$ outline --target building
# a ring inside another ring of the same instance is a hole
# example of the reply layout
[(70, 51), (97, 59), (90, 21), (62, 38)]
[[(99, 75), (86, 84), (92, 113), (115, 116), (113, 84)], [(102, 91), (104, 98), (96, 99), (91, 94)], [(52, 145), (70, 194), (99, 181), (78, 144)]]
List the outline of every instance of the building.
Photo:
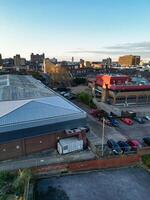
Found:
[(140, 56), (126, 55), (124, 56), (119, 57), (119, 64), (122, 66), (128, 67), (131, 66), (135, 66), (140, 64)]
[(84, 65), (85, 63), (83, 59), (80, 59), (80, 68), (84, 68), (86, 66)]
[(112, 63), (112, 59), (110, 57), (102, 60), (102, 64), (105, 66), (108, 65), (106, 66), (110, 67)]
[(3, 59), (3, 68), (5, 68), (8, 69), (6, 68), (10, 69), (14, 67), (14, 59), (10, 58), (7, 58)]
[(21, 58), (20, 63), (21, 66), (25, 66), (26, 64), (26, 59), (25, 58)]
[(2, 55), (0, 53), (0, 66), (4, 65), (3, 64)]
[(35, 63), (40, 64), (38, 63), (43, 63), (45, 57), (44, 53), (40, 55), (41, 54), (35, 54), (31, 53), (31, 57), (30, 60), (31, 58), (31, 63)]
[(84, 66), (87, 68), (91, 68), (91, 62), (89, 61), (85, 61)]
[(0, 80), (1, 85), (0, 90), (0, 160), (7, 159), (42, 151), (47, 150), (51, 148), (55, 148), (58, 140), (65, 137), (69, 137), (65, 130), (80, 127), (86, 126), (86, 113), (79, 108), (50, 89), (49, 89), (38, 80), (34, 79), (32, 76), (14, 75), (1, 75)]
[(102, 102), (105, 102), (114, 105), (126, 105), (133, 104), (137, 105), (142, 104), (149, 104), (150, 102), (150, 82), (147, 80), (143, 78), (137, 77), (131, 77), (124, 75), (99, 75), (96, 77), (95, 88), (95, 92), (96, 96), (100, 98)]
[(16, 66), (20, 66), (21, 64), (21, 58), (19, 54), (18, 53), (15, 57), (14, 55), (14, 65)]
[(58, 64), (56, 63), (58, 62), (56, 58), (55, 57), (49, 60), (54, 64)]

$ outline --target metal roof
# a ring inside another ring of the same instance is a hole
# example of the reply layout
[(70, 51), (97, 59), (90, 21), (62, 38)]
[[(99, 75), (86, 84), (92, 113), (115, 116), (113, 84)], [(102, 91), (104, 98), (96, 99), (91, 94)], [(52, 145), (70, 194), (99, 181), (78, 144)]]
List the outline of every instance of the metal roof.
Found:
[[(40, 126), (53, 124), (60, 123), (76, 119), (86, 119), (86, 113), (63, 97), (59, 95), (52, 90), (46, 87), (40, 82), (30, 76), (14, 75), (9, 75), (4, 77), (8, 79), (9, 86), (1, 88), (0, 86), (0, 92), (1, 96), (0, 107), (0, 133), (29, 128)], [(0, 77), (2, 80), (2, 75)], [(4, 90), (8, 90), (5, 92)], [(20, 92), (18, 93), (15, 92)]]

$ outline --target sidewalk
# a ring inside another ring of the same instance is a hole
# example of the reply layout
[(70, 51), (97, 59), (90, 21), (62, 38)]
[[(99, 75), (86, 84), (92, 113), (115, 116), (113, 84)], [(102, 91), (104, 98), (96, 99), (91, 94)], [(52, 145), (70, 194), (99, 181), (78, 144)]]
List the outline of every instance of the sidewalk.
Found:
[(15, 160), (1, 161), (0, 164), (0, 171), (8, 171), (20, 169), (27, 168), (42, 166), (50, 164), (67, 163), (71, 162), (82, 161), (89, 160), (95, 158), (95, 156), (91, 151), (87, 150), (86, 151), (76, 152), (64, 155), (60, 155), (58, 154), (50, 156), (41, 156), (37, 157), (37, 156), (33, 158), (27, 157), (22, 158)]

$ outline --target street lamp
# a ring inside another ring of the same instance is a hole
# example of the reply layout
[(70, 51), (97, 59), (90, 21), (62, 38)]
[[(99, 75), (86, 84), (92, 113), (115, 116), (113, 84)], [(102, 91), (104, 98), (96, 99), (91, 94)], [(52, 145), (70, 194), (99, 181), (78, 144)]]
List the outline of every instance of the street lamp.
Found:
[(104, 154), (104, 138), (105, 124), (105, 118), (103, 116), (103, 120), (102, 133), (102, 158)]

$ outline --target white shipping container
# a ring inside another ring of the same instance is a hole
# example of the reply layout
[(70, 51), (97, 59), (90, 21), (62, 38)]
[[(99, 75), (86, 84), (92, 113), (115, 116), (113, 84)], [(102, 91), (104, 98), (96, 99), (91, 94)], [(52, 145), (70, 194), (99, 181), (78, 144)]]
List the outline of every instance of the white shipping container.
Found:
[(60, 154), (64, 154), (79, 150), (83, 150), (83, 140), (79, 140), (79, 139), (75, 137), (70, 137), (72, 138), (67, 138), (59, 140), (59, 142), (57, 144), (57, 149)]

